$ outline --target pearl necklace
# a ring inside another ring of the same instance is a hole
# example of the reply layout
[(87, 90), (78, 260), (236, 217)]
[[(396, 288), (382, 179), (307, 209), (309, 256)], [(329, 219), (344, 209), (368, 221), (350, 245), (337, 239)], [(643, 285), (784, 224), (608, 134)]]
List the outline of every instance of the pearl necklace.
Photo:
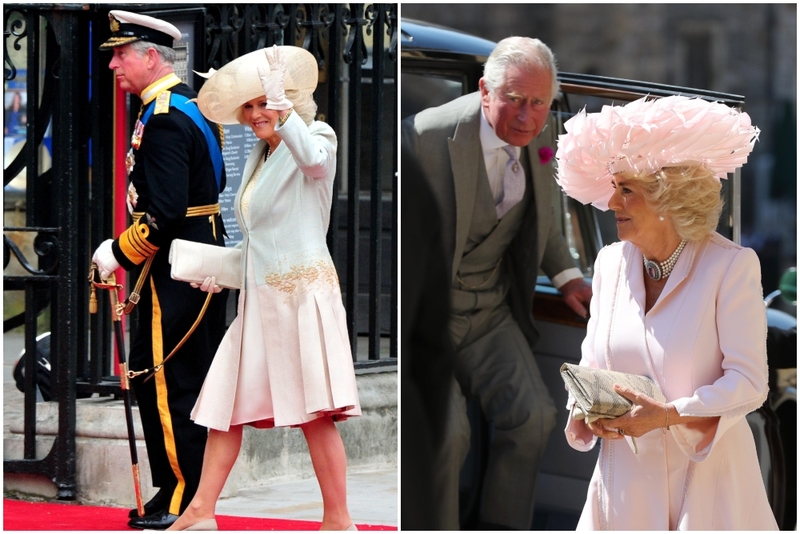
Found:
[(643, 256), (644, 267), (649, 277), (655, 281), (658, 281), (669, 276), (671, 273), (679, 257), (687, 242), (683, 239), (676, 249), (667, 260), (660, 262), (652, 261)]

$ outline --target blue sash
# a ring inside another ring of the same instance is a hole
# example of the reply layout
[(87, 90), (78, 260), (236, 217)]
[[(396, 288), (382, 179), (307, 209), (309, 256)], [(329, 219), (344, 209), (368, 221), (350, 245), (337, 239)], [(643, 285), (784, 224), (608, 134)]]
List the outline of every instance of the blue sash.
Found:
[[(221, 193), (221, 177), (223, 166), (223, 162), (222, 153), (218, 143), (211, 129), (195, 103), (190, 101), (187, 97), (178, 94), (172, 93), (170, 100), (170, 107), (174, 107), (187, 115), (198, 127), (204, 135), (207, 141), (218, 188), (218, 193)], [(140, 121), (144, 127), (149, 117), (154, 113), (155, 103), (146, 109)]]

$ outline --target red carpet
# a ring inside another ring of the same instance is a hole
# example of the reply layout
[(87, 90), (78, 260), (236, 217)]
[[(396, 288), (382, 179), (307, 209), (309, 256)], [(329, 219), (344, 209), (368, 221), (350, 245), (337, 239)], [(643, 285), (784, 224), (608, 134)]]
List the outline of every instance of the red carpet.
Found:
[[(61, 503), (31, 502), (3, 499), (3, 531), (35, 530), (54, 531), (82, 530), (89, 531), (122, 530), (142, 532), (127, 526), (127, 517), (128, 509)], [(221, 515), (216, 518), (220, 530), (237, 531), (257, 530), (268, 531), (318, 530), (321, 523), (312, 521), (227, 516)], [(366, 525), (357, 524), (358, 530), (398, 530), (393, 526)]]

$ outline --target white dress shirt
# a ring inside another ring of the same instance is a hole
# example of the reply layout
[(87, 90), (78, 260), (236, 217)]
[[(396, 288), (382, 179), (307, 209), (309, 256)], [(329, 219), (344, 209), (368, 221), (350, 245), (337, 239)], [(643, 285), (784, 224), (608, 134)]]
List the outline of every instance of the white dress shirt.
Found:
[[(506, 165), (509, 159), (508, 154), (502, 149), (509, 144), (499, 138), (492, 127), (489, 124), (482, 108), (481, 112), (480, 141), (487, 173), (491, 190), (494, 198), (495, 206), (499, 203), (503, 197), (503, 183)], [(519, 161), (520, 151), (520, 147), (513, 147)]]

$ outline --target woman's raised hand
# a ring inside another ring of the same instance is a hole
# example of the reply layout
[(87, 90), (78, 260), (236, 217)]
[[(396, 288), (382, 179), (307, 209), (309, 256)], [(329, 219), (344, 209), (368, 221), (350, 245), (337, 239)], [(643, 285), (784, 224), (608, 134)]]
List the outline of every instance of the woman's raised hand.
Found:
[(268, 71), (262, 63), (258, 63), (257, 68), (258, 72), (267, 100), (266, 108), (279, 111), (291, 109), (293, 106), (286, 96), (285, 91), (285, 77), (287, 70), (287, 66), (285, 58), (283, 54), (277, 46), (273, 45), (272, 49), (265, 49), (264, 51), (269, 67)]

